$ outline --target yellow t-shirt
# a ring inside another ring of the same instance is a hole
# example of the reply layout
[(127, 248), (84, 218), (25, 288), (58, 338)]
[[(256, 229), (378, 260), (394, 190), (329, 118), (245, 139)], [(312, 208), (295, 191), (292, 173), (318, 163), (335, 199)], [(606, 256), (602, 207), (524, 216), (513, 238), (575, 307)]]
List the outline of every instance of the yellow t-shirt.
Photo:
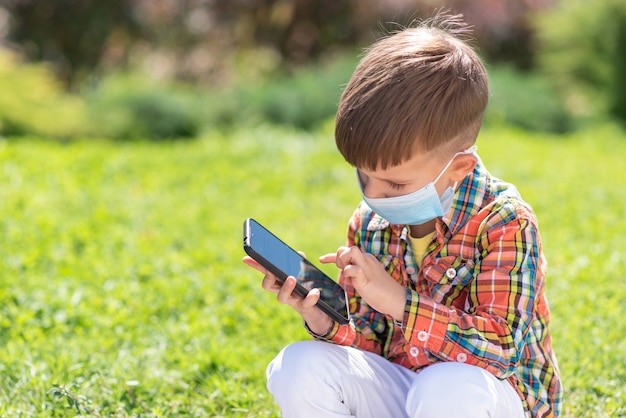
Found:
[(412, 249), (416, 263), (420, 267), (427, 248), (431, 242), (435, 231), (434, 231), (429, 234), (425, 235), (424, 237), (416, 238), (409, 234), (409, 238), (411, 243)]

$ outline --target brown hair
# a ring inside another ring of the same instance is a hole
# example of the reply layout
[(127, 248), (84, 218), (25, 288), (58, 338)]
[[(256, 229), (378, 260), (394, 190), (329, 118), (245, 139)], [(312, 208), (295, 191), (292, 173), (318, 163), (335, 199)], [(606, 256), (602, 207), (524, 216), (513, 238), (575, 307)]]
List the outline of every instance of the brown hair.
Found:
[(341, 97), (336, 119), (335, 137), (338, 148), (348, 162), (354, 166), (375, 170), (397, 165), (412, 157), (415, 151), (428, 152), (446, 145), (452, 153), (454, 147), (472, 144), (478, 134), (488, 99), (488, 84), (486, 70), (479, 57), (463, 38), (469, 29), (460, 16), (439, 16), (421, 23), (416, 27), (404, 29), (379, 40), (370, 47), (354, 72)]

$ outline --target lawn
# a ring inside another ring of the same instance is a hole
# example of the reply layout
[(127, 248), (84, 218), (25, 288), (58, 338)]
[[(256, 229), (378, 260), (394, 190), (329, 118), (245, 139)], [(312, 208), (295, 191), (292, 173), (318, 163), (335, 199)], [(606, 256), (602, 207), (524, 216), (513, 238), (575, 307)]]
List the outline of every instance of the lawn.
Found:
[[(242, 220), (251, 215), (313, 259), (343, 244), (347, 220), (359, 198), (354, 172), (335, 150), (330, 128), (311, 133), (261, 126), (225, 134), (214, 133), (190, 142), (137, 142), (120, 144), (106, 141), (59, 143), (34, 138), (0, 142), (0, 416), (177, 416), (181, 415), (239, 417), (278, 416), (278, 410), (264, 388), (264, 368), (279, 349), (291, 341), (307, 338), (298, 316), (260, 288), (261, 276), (242, 264)], [(626, 417), (626, 179), (622, 158), (626, 153), (626, 135), (615, 128), (604, 127), (559, 138), (494, 128), (479, 137), (479, 154), (493, 173), (515, 183), (538, 213), (549, 269), (548, 290), (552, 311), (554, 341), (565, 386), (564, 417)]]

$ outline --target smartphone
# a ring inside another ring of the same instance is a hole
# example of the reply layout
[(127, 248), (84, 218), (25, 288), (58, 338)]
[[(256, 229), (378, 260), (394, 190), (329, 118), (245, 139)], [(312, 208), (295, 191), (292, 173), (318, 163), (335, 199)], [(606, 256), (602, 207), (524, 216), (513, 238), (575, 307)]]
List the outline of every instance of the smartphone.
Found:
[(310, 290), (316, 288), (320, 289), (320, 298), (317, 303), (318, 307), (333, 319), (342, 324), (348, 323), (350, 318), (348, 309), (347, 296), (344, 288), (325, 274), (309, 261), (252, 218), (247, 218), (244, 223), (244, 251), (251, 257), (276, 276), (279, 281), (283, 282), (289, 275), (296, 278), (297, 283), (294, 291), (304, 298)]

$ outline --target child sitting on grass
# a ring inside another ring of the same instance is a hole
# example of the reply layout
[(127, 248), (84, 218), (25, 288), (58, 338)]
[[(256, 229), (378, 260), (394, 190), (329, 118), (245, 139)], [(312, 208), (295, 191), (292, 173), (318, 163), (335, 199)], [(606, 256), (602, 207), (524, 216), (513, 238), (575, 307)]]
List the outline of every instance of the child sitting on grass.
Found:
[(475, 144), (488, 100), (487, 74), (480, 58), (463, 39), (468, 30), (460, 16), (440, 16), (379, 40), (368, 51), (356, 69), (342, 95), (336, 119), (336, 144), (346, 161), (355, 167), (363, 201), (350, 218), (347, 245), (319, 258), (322, 263), (335, 263), (341, 271), (339, 280), (348, 293), (351, 322), (342, 326), (315, 307), (320, 292), (313, 290), (303, 299), (293, 293), (296, 278), (290, 277), (282, 284), (250, 257), (243, 261), (265, 274), (262, 288), (277, 294), (278, 300), (293, 307), (303, 317), (306, 327), (316, 341), (296, 342), (286, 347), (267, 367), (268, 388), (286, 417), (507, 417), (558, 417), (561, 401), (561, 386), (549, 331), (549, 312), (545, 294), (545, 264), (536, 216), (514, 187), (492, 176), (478, 157)]

